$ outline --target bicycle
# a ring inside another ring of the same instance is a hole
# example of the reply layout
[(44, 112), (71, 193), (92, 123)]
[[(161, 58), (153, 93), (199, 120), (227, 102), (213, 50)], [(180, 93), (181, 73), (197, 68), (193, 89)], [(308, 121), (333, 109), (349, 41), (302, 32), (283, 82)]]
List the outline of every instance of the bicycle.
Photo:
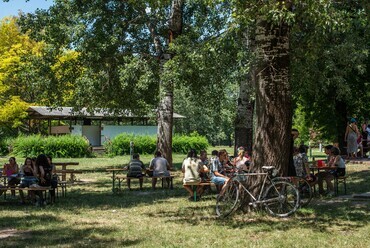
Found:
[(308, 205), (312, 199), (314, 194), (313, 193), (312, 187), (310, 183), (306, 179), (301, 177), (294, 176), (292, 177), (276, 177), (271, 180), (274, 181), (278, 181), (285, 180), (295, 185), (299, 192), (300, 198), (300, 207), (304, 207)]
[[(240, 190), (241, 190), (251, 197), (250, 198), (249, 206), (256, 208), (260, 206), (265, 207), (268, 213), (273, 216), (282, 217), (286, 217), (294, 213), (299, 207), (299, 203), (300, 201), (298, 189), (291, 183), (286, 180), (272, 180), (271, 175), (275, 167), (271, 166), (264, 166), (261, 168), (265, 171), (261, 173), (234, 173), (230, 175), (230, 179), (225, 187), (217, 198), (216, 207), (216, 214), (220, 217), (225, 217), (227, 216), (237, 209), (238, 204), (240, 201)], [(250, 176), (263, 176), (263, 182), (259, 190), (258, 196), (254, 196), (245, 186), (242, 182)]]

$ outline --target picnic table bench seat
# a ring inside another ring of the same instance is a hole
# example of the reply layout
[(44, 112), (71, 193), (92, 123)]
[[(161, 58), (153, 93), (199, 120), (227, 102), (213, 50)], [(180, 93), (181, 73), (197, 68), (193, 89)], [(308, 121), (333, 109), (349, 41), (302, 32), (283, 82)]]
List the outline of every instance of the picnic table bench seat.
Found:
[(198, 186), (203, 186), (201, 187), (207, 186), (211, 186), (209, 187), (215, 186), (216, 188), (216, 184), (215, 184), (209, 180), (205, 180), (207, 181), (202, 181), (198, 183), (191, 182), (183, 184), (184, 185), (188, 185), (193, 187), (194, 197), (194, 201), (197, 201), (197, 197), (196, 188)]
[(62, 181), (66, 181), (66, 175), (69, 174), (70, 174), (70, 179), (68, 179), (72, 182), (76, 181), (75, 180), (75, 174), (82, 174), (82, 171), (81, 170), (69, 169), (61, 170), (57, 169), (56, 172), (60, 177), (61, 175)]
[[(43, 186), (35, 187), (28, 187), (22, 188), (17, 186), (15, 187), (5, 187), (1, 189), (4, 191), (4, 199), (6, 199), (6, 191), (11, 190), (20, 191), (42, 191), (45, 195), (45, 199), (47, 196), (47, 192), (53, 189), (50, 187), (41, 187)], [(50, 194), (49, 197), (51, 197)]]
[(347, 194), (347, 190), (346, 179), (349, 177), (347, 176), (336, 176), (338, 177), (334, 177), (334, 184), (335, 194), (338, 195), (339, 193), (339, 184), (342, 183), (343, 185), (344, 190), (344, 194)]
[(174, 176), (159, 176), (153, 177), (155, 176), (150, 177), (145, 175), (142, 176), (144, 177), (129, 177), (126, 175), (116, 175), (115, 174), (114, 179), (112, 175), (112, 179), (113, 179), (118, 181), (118, 187), (120, 190), (122, 186), (122, 182), (127, 179), (139, 179), (141, 178), (146, 179), (144, 178), (153, 179), (160, 179), (161, 181), (162, 188), (164, 188), (164, 181), (167, 179), (171, 180), (170, 181), (170, 189), (173, 189), (173, 180)]

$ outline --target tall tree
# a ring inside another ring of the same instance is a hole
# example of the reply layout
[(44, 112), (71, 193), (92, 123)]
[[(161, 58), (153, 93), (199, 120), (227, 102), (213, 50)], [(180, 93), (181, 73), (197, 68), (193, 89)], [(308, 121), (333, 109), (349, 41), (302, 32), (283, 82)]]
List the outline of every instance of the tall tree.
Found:
[[(173, 80), (168, 76), (167, 79), (161, 79), (160, 86), (160, 101), (157, 113), (158, 130), (157, 137), (157, 149), (161, 151), (168, 161), (172, 167), (172, 143), (173, 121), (173, 88), (174, 90)], [(170, 14), (169, 19), (169, 45), (179, 36), (181, 35), (183, 26), (183, 8), (184, 0), (173, 0), (172, 2)], [(170, 59), (174, 55), (166, 53), (169, 51), (165, 51), (164, 53), (160, 55), (161, 64), (164, 65), (166, 60)], [(158, 50), (157, 53), (161, 53)], [(162, 67), (163, 69), (166, 67)]]
[(289, 26), (285, 19), (278, 23), (270, 22), (265, 16), (257, 17), (256, 28), (257, 65), (256, 72), (256, 124), (253, 163), (253, 165), (275, 165), (284, 175), (287, 171), (291, 139), (292, 113), (292, 99), (291, 90), (288, 78), (289, 72)]
[(242, 146), (250, 152), (252, 151), (253, 139), (253, 127), (254, 105), (254, 92), (255, 78), (254, 74), (255, 72), (255, 68), (252, 54), (255, 52), (254, 30), (250, 28), (243, 32), (242, 43), (245, 48), (249, 51), (249, 61), (244, 78), (240, 80), (239, 87), (239, 94), (237, 102), (237, 109), (235, 121), (235, 146), (234, 155), (236, 155), (238, 147)]

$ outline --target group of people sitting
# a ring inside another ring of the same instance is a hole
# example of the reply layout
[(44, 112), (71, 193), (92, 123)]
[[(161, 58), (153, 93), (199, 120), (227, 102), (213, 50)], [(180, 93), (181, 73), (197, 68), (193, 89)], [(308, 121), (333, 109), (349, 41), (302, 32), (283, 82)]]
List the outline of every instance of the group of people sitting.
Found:
[[(325, 153), (327, 156), (326, 160), (321, 162), (327, 167), (331, 167), (329, 169), (320, 172), (315, 175), (310, 173), (310, 169), (308, 165), (308, 158), (306, 153), (307, 149), (306, 145), (302, 145), (298, 148), (295, 148), (293, 158), (296, 176), (304, 178), (313, 186), (317, 183), (319, 187), (319, 192), (321, 195), (334, 196), (334, 187), (332, 182), (334, 179), (336, 177), (345, 175), (345, 162), (340, 154), (339, 148), (334, 146), (330, 145), (325, 146)], [(324, 190), (324, 180), (327, 185), (327, 191)]]
[[(152, 188), (155, 189), (157, 181), (157, 177), (170, 177), (170, 166), (167, 160), (163, 157), (161, 152), (157, 151), (154, 158), (150, 162), (149, 167), (147, 170), (144, 164), (140, 159), (140, 155), (136, 153), (133, 156), (127, 168), (128, 170), (127, 177), (126, 179), (129, 190), (131, 190), (131, 177), (139, 178), (140, 188), (141, 190), (143, 187), (143, 178), (146, 173), (149, 177), (153, 177), (152, 184)], [(166, 178), (168, 188), (169, 187), (170, 179)], [(145, 174), (142, 173), (145, 172)]]
[[(9, 163), (5, 163), (2, 171), (2, 175), (7, 177), (7, 187), (14, 188), (18, 185), (19, 188), (28, 188), (47, 187), (51, 187), (50, 194), (51, 203), (55, 202), (55, 189), (58, 183), (56, 174), (55, 167), (52, 162), (52, 158), (44, 154), (40, 154), (37, 158), (33, 158), (27, 157), (25, 160), (24, 165), (20, 166), (17, 163), (15, 157), (9, 157)], [(45, 205), (45, 200), (41, 191), (34, 190), (36, 191), (29, 191), (28, 199), (33, 203), (37, 205)], [(24, 195), (22, 189), (19, 192), (22, 204), (26, 203), (26, 198)], [(16, 198), (15, 194), (15, 190), (11, 190), (11, 198)], [(36, 195), (38, 196), (38, 200), (36, 202)], [(0, 191), (1, 193), (4, 191)]]
[(240, 147), (238, 150), (238, 156), (234, 158), (230, 161), (228, 153), (225, 149), (212, 151), (212, 156), (210, 160), (208, 160), (206, 151), (201, 151), (199, 158), (195, 149), (191, 149), (182, 164), (182, 172), (184, 173), (183, 186), (189, 193), (189, 199), (190, 201), (194, 200), (194, 193), (196, 193), (196, 199), (201, 197), (204, 191), (204, 187), (199, 183), (204, 182), (211, 182), (215, 184), (219, 192), (222, 191), (222, 188), (230, 178), (227, 175), (228, 171), (236, 169), (240, 171), (248, 171), (250, 158), (244, 147)]
[[(216, 150), (212, 151), (212, 156), (210, 160), (208, 160), (206, 151), (201, 151), (200, 155), (198, 158), (196, 150), (192, 149), (189, 152), (187, 157), (182, 164), (182, 172), (184, 173), (183, 186), (189, 193), (189, 200), (193, 201), (195, 191), (198, 199), (201, 197), (204, 191), (204, 187), (199, 183), (204, 182), (211, 182), (216, 185), (218, 192), (221, 192), (223, 187), (229, 179), (228, 175), (228, 171), (235, 170), (244, 172), (248, 172), (249, 170), (250, 157), (248, 153), (243, 147), (237, 148), (238, 156), (230, 160), (227, 151), (224, 149), (217, 151)], [(325, 163), (326, 167), (330, 167), (328, 170), (322, 171), (314, 175), (311, 172), (308, 164), (307, 147), (303, 145), (294, 149), (294, 154), (293, 159), (296, 176), (304, 178), (313, 186), (318, 183), (319, 188), (319, 192), (321, 195), (334, 196), (334, 187), (332, 182), (336, 176), (345, 176), (345, 162), (341, 156), (339, 148), (331, 145), (325, 146), (325, 152), (327, 156)], [(327, 185), (327, 191), (324, 190), (324, 180)]]

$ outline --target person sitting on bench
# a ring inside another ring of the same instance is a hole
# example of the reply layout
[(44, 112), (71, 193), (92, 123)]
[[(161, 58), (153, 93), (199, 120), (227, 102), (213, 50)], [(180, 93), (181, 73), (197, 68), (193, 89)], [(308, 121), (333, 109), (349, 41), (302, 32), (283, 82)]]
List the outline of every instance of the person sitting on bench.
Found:
[[(36, 184), (38, 183), (37, 172), (36, 168), (32, 163), (32, 159), (28, 157), (25, 160), (25, 162), (21, 170), (22, 170), (24, 176), (21, 180), (19, 187), (20, 188), (27, 188), (34, 184)], [(25, 198), (22, 190), (19, 191), (21, 202), (23, 205), (25, 202)], [(35, 197), (33, 192), (31, 190), (29, 193), (32, 200), (34, 200)]]
[[(152, 159), (149, 166), (149, 169), (154, 171), (153, 172), (152, 187), (154, 190), (156, 185), (157, 179), (156, 177), (169, 177), (170, 175), (170, 171), (169, 173), (170, 166), (168, 162), (165, 158), (162, 157), (162, 153), (159, 151), (158, 150), (155, 154), (155, 158)], [(166, 178), (168, 188), (169, 188), (170, 180), (170, 178)]]
[(200, 172), (203, 171), (203, 167), (202, 162), (201, 160), (197, 158), (197, 154), (195, 149), (191, 149), (188, 154), (187, 158), (183, 160), (182, 167), (182, 171), (184, 174), (183, 184), (184, 188), (188, 191), (190, 195), (188, 199), (192, 201), (194, 197), (194, 191), (192, 187), (192, 186), (196, 187), (196, 192), (197, 196), (195, 200), (196, 200), (200, 197), (203, 192), (202, 187), (198, 184), (202, 182), (201, 181)]
[(135, 153), (134, 155), (133, 153), (133, 158), (129, 163), (128, 168), (127, 179), (126, 177), (128, 189), (131, 190), (130, 183), (131, 179), (129, 178), (132, 177), (139, 178), (140, 188), (140, 190), (142, 190), (143, 182), (143, 176), (142, 172), (145, 171), (145, 166), (141, 160), (139, 154)]

